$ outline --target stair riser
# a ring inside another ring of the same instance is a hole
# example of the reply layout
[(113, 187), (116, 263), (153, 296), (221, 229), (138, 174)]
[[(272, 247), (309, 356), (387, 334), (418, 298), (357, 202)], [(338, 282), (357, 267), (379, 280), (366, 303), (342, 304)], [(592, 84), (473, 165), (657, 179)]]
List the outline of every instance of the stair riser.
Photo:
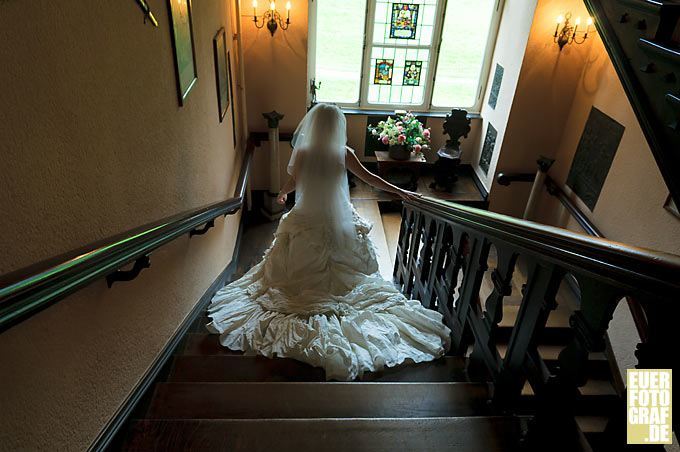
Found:
[(309, 451), (314, 450), (330, 452), (351, 451), (391, 452), (398, 451), (440, 451), (457, 450), (469, 452), (515, 451), (521, 428), (516, 418), (502, 417), (480, 418), (335, 420), (272, 420), (250, 421), (140, 421), (134, 425), (131, 439), (125, 449), (129, 451), (176, 451), (180, 450), (225, 451)]
[(207, 383), (163, 383), (158, 385), (147, 417), (155, 419), (240, 419), (285, 418), (350, 418), (395, 417), (400, 418), (425, 417), (476, 416), (487, 414), (488, 388), (486, 384), (457, 383)]

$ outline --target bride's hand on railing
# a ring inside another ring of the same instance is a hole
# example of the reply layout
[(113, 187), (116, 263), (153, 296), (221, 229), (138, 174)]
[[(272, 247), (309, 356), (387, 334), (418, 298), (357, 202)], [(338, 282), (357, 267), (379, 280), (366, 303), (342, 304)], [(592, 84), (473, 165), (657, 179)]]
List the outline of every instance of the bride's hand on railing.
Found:
[(422, 194), (405, 190), (400, 190), (397, 194), (404, 200), (416, 200), (421, 198)]
[(287, 199), (287, 194), (279, 192), (279, 193), (276, 200), (278, 204), (283, 205), (286, 203)]

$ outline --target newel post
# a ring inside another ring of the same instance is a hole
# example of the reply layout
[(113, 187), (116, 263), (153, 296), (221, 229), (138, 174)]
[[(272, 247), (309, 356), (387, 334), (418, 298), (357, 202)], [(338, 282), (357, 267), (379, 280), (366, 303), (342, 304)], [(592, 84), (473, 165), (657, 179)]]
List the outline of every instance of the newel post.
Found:
[(281, 186), (280, 176), (279, 131), (279, 121), (285, 116), (273, 110), (273, 111), (261, 114), (267, 119), (268, 127), (268, 137), (270, 150), (269, 185), (268, 193), (265, 194), (264, 204), (261, 213), (271, 221), (275, 220), (281, 217), (284, 211), (284, 206), (277, 204), (276, 199)]
[(539, 195), (545, 182), (548, 170), (554, 162), (555, 160), (542, 156), (537, 160), (538, 168), (527, 203), (525, 209), (522, 219), (531, 219)]

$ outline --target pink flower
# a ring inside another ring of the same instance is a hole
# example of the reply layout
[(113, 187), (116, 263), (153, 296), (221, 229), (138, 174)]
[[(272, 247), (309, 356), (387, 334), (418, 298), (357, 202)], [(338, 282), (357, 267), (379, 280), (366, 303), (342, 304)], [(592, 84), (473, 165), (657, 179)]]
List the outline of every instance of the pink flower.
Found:
[(397, 127), (397, 130), (400, 132), (404, 131), (403, 130), (403, 125), (402, 127), (401, 125)]
[(419, 153), (421, 151), (422, 147), (421, 145), (417, 144), (413, 146), (414, 151), (417, 153)]
[(387, 145), (389, 143), (389, 139), (387, 135), (386, 135), (382, 137), (382, 140), (381, 140), (383, 144)]
[(406, 139), (406, 136), (404, 134), (400, 134), (398, 137), (398, 139), (399, 143), (403, 143)]
[(429, 129), (425, 129), (424, 131), (423, 129), (423, 136), (427, 139), (429, 139), (430, 135), (430, 131)]

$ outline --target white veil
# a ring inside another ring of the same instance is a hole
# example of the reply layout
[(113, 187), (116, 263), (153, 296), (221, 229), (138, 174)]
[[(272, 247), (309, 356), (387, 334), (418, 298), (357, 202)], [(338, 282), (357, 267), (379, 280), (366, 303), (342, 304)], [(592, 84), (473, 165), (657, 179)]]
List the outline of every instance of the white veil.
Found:
[(346, 122), (345, 116), (338, 107), (330, 104), (319, 103), (308, 112), (297, 127), (291, 142), (294, 151), (288, 164), (288, 173), (296, 177), (296, 209), (300, 212), (328, 225), (333, 234), (331, 238), (337, 244), (341, 244), (354, 235), (355, 231), (345, 168)]

